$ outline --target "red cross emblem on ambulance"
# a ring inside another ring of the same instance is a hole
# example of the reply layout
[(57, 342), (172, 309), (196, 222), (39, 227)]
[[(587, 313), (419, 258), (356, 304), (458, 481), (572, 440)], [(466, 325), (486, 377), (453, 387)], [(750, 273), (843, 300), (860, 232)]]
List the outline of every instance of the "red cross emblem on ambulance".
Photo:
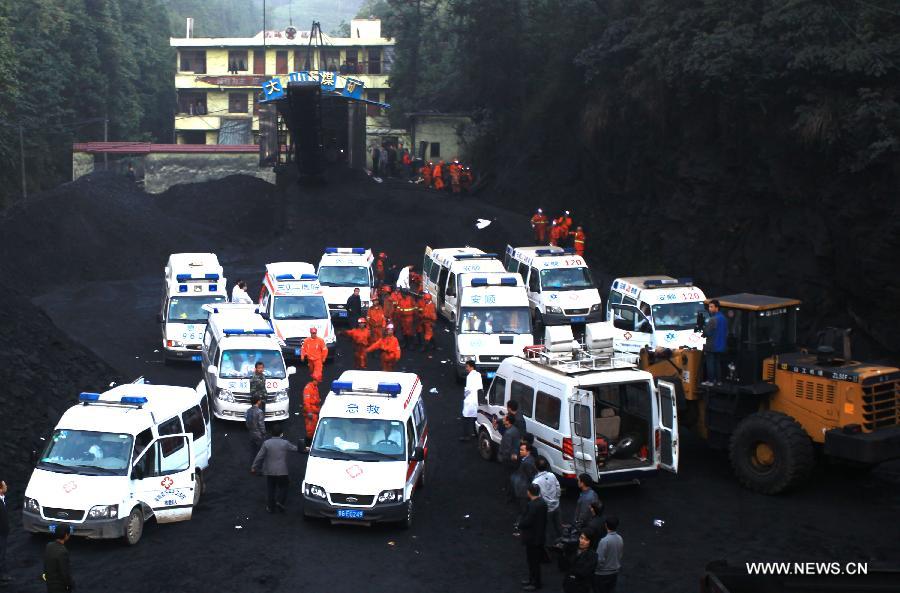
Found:
[(626, 331), (623, 335), (623, 336), (625, 340), (629, 340), (632, 338), (632, 334), (631, 333)]
[(171, 477), (167, 476), (163, 478), (163, 480), (159, 483), (167, 490), (171, 488), (174, 482)]
[(354, 479), (360, 476), (363, 472), (362, 468), (358, 465), (353, 465), (347, 468), (346, 472), (348, 476)]

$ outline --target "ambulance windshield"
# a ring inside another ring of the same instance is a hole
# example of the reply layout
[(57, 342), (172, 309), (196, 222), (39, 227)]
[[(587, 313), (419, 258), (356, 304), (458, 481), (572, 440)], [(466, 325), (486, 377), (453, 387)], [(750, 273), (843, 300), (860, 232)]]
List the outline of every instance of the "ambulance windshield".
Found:
[(461, 309), (460, 328), (460, 333), (479, 333), (528, 334), (532, 331), (529, 307), (465, 307)]
[(38, 468), (60, 473), (75, 473), (87, 475), (112, 475), (123, 476), (127, 474), (132, 451), (133, 440), (132, 435), (78, 430), (57, 430), (51, 436), (37, 465)]
[(705, 317), (707, 315), (703, 302), (685, 302), (681, 303), (671, 303), (656, 305), (652, 305), (652, 315), (654, 322), (654, 326), (656, 330), (690, 330), (696, 328), (697, 318), (697, 314), (702, 313)]
[(594, 284), (590, 270), (586, 267), (576, 267), (572, 268), (560, 268), (544, 269), (540, 271), (541, 286), (543, 290), (552, 291), (579, 290), (594, 288)]
[(330, 317), (323, 296), (276, 296), (274, 304), (274, 319), (279, 320), (307, 320), (324, 319)]
[(336, 287), (340, 286), (355, 287), (365, 287), (369, 286), (369, 277), (368, 268), (364, 266), (329, 266), (319, 268), (318, 273), (319, 282), (321, 286), (327, 286)]
[[(405, 435), (402, 422), (395, 420), (385, 420), (370, 418), (348, 418), (322, 417), (315, 431), (315, 438), (310, 452), (312, 456), (336, 459), (349, 459), (367, 461), (404, 461), (406, 452)], [(377, 408), (379, 404), (366, 404)]]
[(170, 322), (185, 323), (206, 323), (209, 313), (201, 308), (204, 304), (222, 303), (226, 301), (224, 296), (208, 296), (176, 296), (170, 298), (167, 320)]
[(284, 362), (280, 350), (242, 349), (232, 349), (223, 352), (219, 369), (219, 377), (224, 378), (239, 378), (244, 379), (249, 378), (254, 374), (256, 362), (261, 362), (265, 365), (264, 374), (266, 378), (282, 379), (286, 377)]

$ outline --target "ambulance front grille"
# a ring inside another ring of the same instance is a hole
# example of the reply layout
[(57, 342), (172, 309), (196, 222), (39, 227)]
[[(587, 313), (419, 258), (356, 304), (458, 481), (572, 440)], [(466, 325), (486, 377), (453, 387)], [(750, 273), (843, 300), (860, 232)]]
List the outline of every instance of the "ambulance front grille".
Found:
[(299, 337), (297, 338), (287, 338), (285, 341), (286, 347), (292, 349), (301, 348), (305, 338)]
[(581, 309), (566, 309), (564, 310), (565, 314), (570, 316), (575, 315), (585, 315), (588, 313), (589, 309), (585, 308)]
[(371, 505), (374, 499), (374, 495), (345, 494), (337, 493), (333, 493), (330, 495), (332, 504), (345, 504), (363, 506)]
[(84, 515), (84, 510), (78, 510), (47, 507), (43, 507), (44, 516), (49, 519), (58, 519), (72, 521), (81, 521)]
[(875, 384), (863, 386), (863, 425), (866, 430), (873, 430), (900, 425), (900, 379), (892, 381), (886, 381)]

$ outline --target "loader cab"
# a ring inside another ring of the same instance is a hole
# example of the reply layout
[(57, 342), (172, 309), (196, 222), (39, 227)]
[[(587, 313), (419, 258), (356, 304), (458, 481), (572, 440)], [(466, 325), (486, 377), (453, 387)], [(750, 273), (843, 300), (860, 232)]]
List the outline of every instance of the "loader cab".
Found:
[(718, 297), (721, 311), (727, 321), (728, 329), (727, 347), (723, 362), (722, 375), (729, 383), (750, 384), (758, 382), (764, 377), (771, 380), (763, 367), (764, 361), (775, 354), (797, 351), (797, 322), (801, 301), (794, 299), (745, 293)]

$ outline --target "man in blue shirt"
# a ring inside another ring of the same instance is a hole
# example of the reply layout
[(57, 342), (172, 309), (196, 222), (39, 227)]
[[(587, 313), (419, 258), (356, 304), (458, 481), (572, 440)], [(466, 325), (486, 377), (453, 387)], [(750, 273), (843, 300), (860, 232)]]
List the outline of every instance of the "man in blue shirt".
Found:
[(706, 370), (706, 380), (703, 385), (712, 385), (720, 381), (721, 354), (726, 350), (728, 327), (726, 317), (720, 312), (720, 304), (718, 300), (713, 300), (708, 303), (709, 318), (703, 329), (703, 334), (706, 339), (704, 347), (704, 354)]

